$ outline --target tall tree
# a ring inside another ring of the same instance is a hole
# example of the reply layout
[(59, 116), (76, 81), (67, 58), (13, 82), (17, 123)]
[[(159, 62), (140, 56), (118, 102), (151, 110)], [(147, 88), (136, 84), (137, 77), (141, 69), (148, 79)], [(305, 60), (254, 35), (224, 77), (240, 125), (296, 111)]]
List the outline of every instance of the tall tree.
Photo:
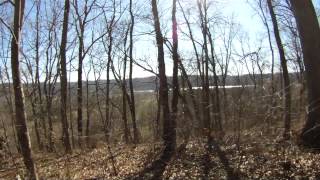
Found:
[(297, 24), (301, 42), (303, 52), (303, 56), (305, 67), (305, 71), (307, 84), (308, 100), (308, 108), (307, 119), (301, 135), (302, 139), (304, 145), (312, 147), (319, 148), (320, 146), (320, 140), (319, 142), (320, 133), (320, 84), (316, 83), (320, 76), (320, 33), (319, 24), (314, 7), (311, 0), (290, 0), (293, 9)]
[(214, 93), (212, 97), (212, 101), (214, 102), (214, 106), (213, 110), (214, 116), (214, 122), (215, 128), (222, 132), (222, 120), (220, 104), (219, 86), (218, 82), (219, 78), (217, 74), (216, 67), (216, 61), (214, 53), (214, 44), (212, 36), (210, 31), (208, 31), (208, 37), (210, 45), (211, 57), (211, 63), (213, 75), (214, 86)]
[[(267, 107), (269, 112), (273, 112), (276, 105), (275, 96), (276, 90), (276, 86), (274, 73), (275, 63), (275, 55), (274, 48), (272, 42), (271, 34), (271, 30), (268, 22), (266, 8), (265, 4), (265, 0), (257, 0), (257, 5), (256, 5), (258, 9), (256, 9), (257, 13), (258, 13), (263, 24), (267, 33), (268, 42), (269, 50), (270, 48), (271, 58), (271, 92), (269, 101), (269, 105)], [(275, 118), (274, 117), (272, 113), (268, 113), (271, 115), (266, 116), (267, 128), (269, 129), (271, 121), (271, 118)], [(254, 5), (253, 8), (255, 8)]]
[(133, 66), (133, 46), (134, 48), (133, 39), (133, 34), (135, 22), (135, 18), (133, 13), (133, 9), (132, 7), (133, 5), (132, 0), (130, 0), (129, 9), (131, 21), (130, 27), (129, 38), (130, 43), (129, 56), (130, 60), (129, 65), (129, 83), (130, 97), (130, 102), (129, 106), (130, 108), (133, 126), (133, 141), (134, 143), (138, 143), (139, 141), (139, 133), (136, 122), (136, 117), (135, 102), (135, 98), (133, 84), (132, 80)]
[(58, 63), (59, 59), (58, 57), (59, 51), (58, 40), (58, 36), (56, 32), (58, 27), (56, 25), (58, 18), (57, 8), (52, 8), (52, 17), (47, 16), (49, 22), (48, 23), (45, 34), (46, 34), (46, 44), (44, 48), (45, 58), (45, 78), (43, 82), (43, 93), (45, 97), (46, 116), (48, 123), (48, 130), (49, 130), (47, 139), (48, 143), (48, 151), (50, 152), (54, 151), (54, 142), (53, 121), (53, 109), (52, 111), (54, 97), (55, 93), (56, 83), (59, 77), (58, 69), (56, 72), (55, 68), (59, 69), (60, 64)]
[(60, 50), (60, 71), (61, 97), (61, 104), (60, 108), (61, 114), (62, 129), (63, 133), (62, 138), (66, 152), (67, 153), (71, 153), (72, 150), (71, 147), (69, 136), (69, 131), (67, 116), (67, 79), (66, 58), (66, 47), (67, 43), (68, 23), (70, 7), (70, 3), (69, 0), (65, 0), (64, 11), (63, 25), (61, 41)]
[(163, 116), (163, 135), (162, 137), (164, 141), (165, 147), (162, 157), (162, 159), (166, 160), (170, 158), (173, 151), (174, 151), (176, 144), (175, 130), (173, 126), (172, 118), (170, 112), (169, 104), (168, 85), (166, 74), (166, 70), (164, 58), (164, 50), (163, 46), (164, 40), (161, 30), (160, 22), (158, 12), (157, 6), (157, 2), (156, 0), (152, 0), (152, 9), (154, 24), (154, 26), (156, 34), (156, 38), (158, 57), (158, 63), (159, 77), (160, 85), (159, 90), (161, 98), (161, 105)]
[(15, 111), (16, 119), (15, 124), (17, 132), (18, 140), (26, 169), (27, 169), (28, 177), (33, 180), (37, 180), (38, 178), (35, 165), (32, 156), (31, 146), (29, 137), (29, 133), (27, 127), (24, 98), (22, 87), (19, 63), (20, 37), (23, 21), (25, 2), (24, 0), (15, 1), (14, 11), (14, 15), (13, 36), (11, 42), (11, 65), (12, 71), (13, 85), (15, 101)]
[[(73, 3), (76, 15), (77, 23), (76, 29), (77, 33), (79, 47), (78, 45), (78, 71), (77, 92), (77, 114), (78, 136), (78, 142), (81, 147), (81, 143), (83, 134), (83, 91), (82, 82), (83, 62), (87, 53), (87, 49), (85, 49), (85, 29), (87, 25), (92, 19), (88, 19), (89, 15), (92, 10), (95, 3), (95, 0), (93, 0), (89, 5), (87, 0), (84, 1), (84, 6), (83, 15), (80, 13), (82, 13), (79, 6), (78, 0), (75, 0), (74, 3)], [(92, 44), (88, 47), (92, 47), (93, 44)]]
[(279, 28), (277, 23), (277, 19), (272, 2), (274, 0), (267, 0), (267, 3), (271, 17), (272, 22), (273, 24), (274, 34), (276, 41), (280, 57), (280, 60), (282, 69), (284, 88), (284, 99), (285, 103), (284, 116), (284, 122), (285, 122), (284, 126), (285, 130), (283, 135), (284, 139), (288, 139), (289, 138), (291, 119), (291, 100), (290, 83), (289, 74), (287, 66), (287, 62), (284, 49), (280, 35)]
[[(171, 115), (172, 127), (170, 128), (175, 129), (176, 127), (176, 121), (178, 113), (178, 107), (179, 89), (178, 70), (179, 63), (178, 44), (177, 22), (176, 15), (176, 6), (177, 0), (173, 0), (172, 9), (172, 41), (173, 46), (172, 50), (173, 66), (172, 85), (173, 87), (171, 107), (172, 109), (172, 117)], [(173, 132), (175, 134), (171, 134), (175, 137), (176, 136), (175, 131), (174, 129)]]
[[(201, 121), (200, 110), (199, 105), (198, 107), (198, 102), (196, 99), (196, 93), (193, 91), (191, 82), (186, 71), (182, 62), (180, 61), (179, 60), (180, 66), (180, 68), (182, 72), (182, 75), (186, 80), (189, 91), (191, 97), (192, 103), (194, 107), (195, 120), (200, 121)], [(196, 45), (196, 44), (193, 33), (192, 32), (191, 25), (182, 6), (179, 0), (178, 2), (179, 6), (183, 15), (185, 22), (188, 28), (189, 36), (190, 40), (191, 40), (194, 52), (196, 57), (197, 63), (198, 71), (201, 77), (202, 72), (200, 66), (200, 60)]]
[[(40, 61), (40, 17), (41, 5), (41, 1), (39, 0), (37, 1), (36, 20), (36, 40), (35, 45), (36, 57), (35, 55), (36, 64), (35, 83), (38, 95), (35, 97), (35, 102), (39, 104), (39, 110), (38, 114), (42, 123), (43, 133), (46, 139), (47, 133), (46, 123), (43, 114), (44, 116), (43, 102), (42, 95), (42, 91), (41, 87), (39, 71), (40, 71), (39, 63)], [(40, 151), (42, 148), (42, 142), (39, 141), (39, 145)], [(35, 118), (35, 125), (37, 120)]]
[[(128, 57), (127, 52), (127, 41), (129, 30), (131, 28), (127, 28), (124, 39), (124, 54), (123, 65), (123, 69), (122, 80), (119, 80), (120, 84), (121, 82), (122, 96), (122, 114), (123, 122), (124, 128), (123, 126), (124, 133), (125, 143), (129, 143), (130, 139), (130, 132), (128, 127), (127, 112), (127, 84), (126, 80), (127, 62)], [(129, 99), (128, 101), (130, 101)]]
[(110, 21), (108, 20), (106, 15), (104, 11), (104, 15), (107, 31), (107, 45), (103, 44), (105, 49), (106, 49), (107, 54), (106, 81), (106, 100), (105, 116), (104, 126), (104, 130), (107, 141), (109, 140), (109, 136), (110, 116), (110, 69), (112, 62), (112, 54), (114, 42), (114, 34), (113, 36), (114, 31), (114, 27), (116, 23), (116, 4), (115, 0), (113, 0), (112, 3), (113, 12)]
[(82, 113), (83, 99), (82, 76), (83, 66), (82, 68), (83, 64), (84, 56), (83, 58), (84, 40), (84, 34), (86, 22), (87, 14), (87, 1), (85, 1), (85, 9), (83, 21), (80, 14), (78, 4), (78, 0), (74, 0), (75, 11), (77, 15), (78, 24), (76, 27), (79, 44), (78, 49), (78, 73), (77, 92), (77, 117), (78, 137), (78, 142), (80, 147), (83, 134), (83, 121)]
[(209, 69), (209, 60), (208, 43), (207, 39), (208, 33), (207, 22), (208, 24), (207, 13), (207, 2), (206, 0), (202, 1), (199, 0), (197, 1), (200, 18), (200, 24), (202, 32), (203, 39), (203, 43), (204, 57), (200, 58), (202, 59), (203, 78), (202, 76), (202, 98), (203, 118), (202, 127), (207, 131), (210, 135), (211, 127), (210, 108), (210, 104), (209, 99), (210, 101), (209, 86), (209, 73), (208, 75)]

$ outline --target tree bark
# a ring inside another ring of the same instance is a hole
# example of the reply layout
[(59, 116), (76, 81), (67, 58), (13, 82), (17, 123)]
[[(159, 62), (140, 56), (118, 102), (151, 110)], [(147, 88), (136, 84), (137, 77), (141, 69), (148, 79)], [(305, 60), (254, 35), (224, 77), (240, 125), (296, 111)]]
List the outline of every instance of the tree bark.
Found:
[[(78, 47), (78, 71), (77, 92), (77, 117), (78, 137), (78, 143), (80, 148), (82, 143), (83, 137), (83, 87), (82, 82), (83, 66), (83, 62), (85, 58), (86, 54), (85, 47), (85, 32), (86, 24), (87, 24), (89, 20), (87, 20), (88, 17), (92, 9), (93, 5), (95, 2), (94, 0), (89, 6), (85, 0), (83, 14), (82, 16), (82, 12), (79, 12), (78, 0), (75, 0), (73, 4), (77, 18), (77, 23), (76, 29), (79, 46)], [(94, 40), (91, 45), (87, 48), (89, 49), (94, 44)]]
[(47, 129), (46, 122), (44, 116), (44, 112), (42, 94), (41, 85), (40, 81), (40, 77), (39, 73), (40, 69), (39, 65), (40, 59), (40, 18), (41, 5), (41, 1), (40, 0), (37, 2), (36, 21), (36, 40), (35, 44), (36, 52), (36, 59), (35, 57), (36, 62), (36, 66), (35, 81), (36, 87), (38, 94), (38, 99), (36, 96), (36, 102), (40, 103), (39, 104), (38, 106), (39, 106), (38, 114), (40, 117), (41, 122), (43, 130), (44, 138), (47, 138)]
[(172, 91), (172, 96), (171, 109), (172, 107), (171, 117), (173, 132), (174, 134), (171, 135), (176, 136), (176, 129), (175, 131), (176, 125), (176, 121), (178, 113), (179, 88), (178, 71), (179, 62), (178, 45), (178, 37), (177, 28), (176, 9), (176, 1), (178, 0), (173, 0), (172, 15), (172, 34), (173, 46), (172, 50), (173, 66), (172, 85), (173, 93)]
[(320, 148), (320, 140), (319, 142), (320, 133), (320, 84), (317, 83), (320, 76), (320, 33), (319, 24), (314, 7), (311, 0), (290, 0), (293, 9), (297, 24), (301, 42), (305, 67), (306, 81), (307, 81), (306, 85), (308, 94), (308, 106), (307, 119), (301, 134), (302, 142), (304, 145), (316, 148)]
[(210, 134), (211, 132), (211, 125), (209, 100), (210, 99), (209, 90), (209, 79), (208, 74), (209, 66), (209, 57), (207, 39), (208, 32), (207, 25), (207, 4), (206, 0), (203, 1), (205, 2), (201, 2), (198, 0), (198, 6), (200, 17), (201, 23), (201, 27), (203, 39), (204, 56), (204, 62), (202, 59), (203, 76), (202, 91), (202, 95), (203, 119), (202, 126), (205, 131), (205, 134)]
[[(71, 97), (72, 93), (72, 89), (71, 76), (69, 76), (68, 79), (69, 79), (68, 86), (68, 93), (69, 97), (68, 101), (69, 117), (70, 126), (71, 136), (71, 140), (72, 148), (75, 148), (75, 142), (76, 144), (75, 140), (74, 129), (73, 127), (74, 127), (73, 123), (74, 125), (73, 116), (73, 111), (72, 96)], [(72, 69), (72, 64), (70, 61), (69, 68), (69, 72), (71, 75)]]
[(131, 114), (133, 126), (133, 142), (135, 143), (139, 143), (140, 141), (139, 135), (139, 131), (137, 127), (136, 120), (135, 100), (135, 98), (133, 84), (132, 80), (133, 66), (133, 34), (135, 21), (134, 16), (132, 10), (132, 0), (130, 0), (129, 11), (130, 11), (131, 23), (129, 35), (130, 40), (129, 58), (130, 58), (129, 69), (129, 84), (130, 94), (131, 100), (129, 105), (130, 107)]
[(290, 138), (289, 132), (290, 134), (291, 118), (291, 101), (290, 82), (289, 75), (287, 67), (287, 62), (280, 34), (277, 22), (277, 17), (276, 17), (272, 3), (272, 0), (267, 0), (267, 2), (271, 17), (273, 25), (275, 38), (277, 44), (280, 57), (281, 65), (283, 72), (284, 94), (285, 105), (284, 114), (284, 128), (285, 128), (283, 136), (285, 140), (286, 139)]
[(86, 126), (86, 132), (85, 130), (86, 141), (87, 147), (89, 146), (90, 138), (89, 134), (90, 128), (90, 114), (89, 99), (89, 73), (91, 69), (91, 67), (87, 75), (86, 82), (86, 119), (87, 117)]
[(83, 118), (82, 114), (83, 100), (83, 96), (82, 79), (83, 53), (83, 41), (84, 27), (82, 26), (80, 26), (80, 35), (78, 35), (79, 42), (78, 57), (79, 62), (78, 63), (78, 72), (77, 91), (77, 122), (78, 138), (78, 142), (80, 148), (82, 143), (83, 129)]
[(63, 25), (61, 41), (60, 50), (60, 54), (61, 58), (60, 63), (61, 72), (60, 73), (61, 93), (61, 105), (60, 109), (61, 113), (62, 131), (63, 131), (62, 139), (65, 149), (66, 153), (71, 153), (72, 149), (71, 148), (69, 137), (69, 131), (67, 116), (67, 80), (66, 59), (66, 51), (68, 24), (69, 12), (70, 8), (70, 4), (69, 0), (65, 0), (64, 12)]
[(116, 8), (115, 1), (113, 1), (113, 13), (112, 18), (110, 21), (108, 29), (108, 40), (107, 59), (107, 67), (106, 71), (107, 75), (106, 86), (106, 105), (105, 114), (104, 129), (107, 142), (108, 140), (109, 142), (110, 131), (109, 133), (110, 123), (110, 73), (110, 69), (112, 61), (113, 40), (113, 27), (115, 23), (115, 18)]
[(165, 65), (164, 56), (164, 50), (163, 46), (164, 40), (161, 31), (159, 16), (158, 15), (157, 2), (156, 0), (152, 0), (152, 9), (154, 24), (154, 26), (156, 34), (156, 41), (158, 49), (158, 61), (159, 77), (160, 85), (159, 89), (161, 98), (161, 103), (163, 115), (163, 135), (162, 137), (164, 141), (165, 148), (162, 155), (162, 159), (166, 160), (170, 158), (175, 148), (176, 144), (175, 130), (173, 126), (172, 118), (170, 112), (169, 105), (168, 100), (169, 102), (168, 91), (168, 85), (167, 81)]
[[(214, 105), (214, 111), (213, 109), (214, 114), (215, 128), (216, 128), (221, 132), (223, 131), (222, 124), (222, 120), (220, 102), (220, 97), (218, 79), (219, 79), (216, 72), (216, 60), (214, 54), (214, 44), (213, 39), (211, 35), (210, 31), (208, 31), (208, 37), (210, 45), (211, 55), (211, 60), (213, 76), (214, 84), (214, 94), (212, 97)], [(216, 127), (217, 126), (219, 127)]]
[(27, 174), (29, 178), (33, 180), (37, 180), (38, 176), (36, 171), (36, 167), (33, 160), (32, 155), (30, 140), (29, 133), (27, 127), (27, 120), (25, 110), (25, 105), (24, 100), (21, 80), (19, 59), (20, 34), (21, 32), (24, 13), (25, 1), (21, 0), (19, 1), (15, 1), (14, 15), (14, 19), (13, 36), (11, 43), (11, 63), (13, 83), (14, 92), (15, 100), (15, 105), (16, 117), (15, 126), (17, 131), (18, 141), (21, 149), (21, 153), (23, 157), (23, 160), (27, 170)]
[[(130, 134), (128, 126), (127, 111), (127, 91), (126, 80), (127, 58), (127, 40), (128, 34), (130, 27), (126, 32), (124, 39), (124, 51), (123, 68), (122, 81), (120, 80), (122, 91), (122, 116), (123, 122), (124, 128), (123, 126), (125, 142), (126, 143), (128, 144), (130, 140), (129, 141)], [(128, 101), (130, 101), (129, 99)]]

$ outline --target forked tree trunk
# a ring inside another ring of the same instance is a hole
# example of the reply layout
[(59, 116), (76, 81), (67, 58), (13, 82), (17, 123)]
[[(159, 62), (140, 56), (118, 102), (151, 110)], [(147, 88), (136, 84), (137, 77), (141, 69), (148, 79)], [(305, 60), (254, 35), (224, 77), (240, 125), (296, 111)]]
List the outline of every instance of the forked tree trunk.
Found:
[(308, 95), (308, 108), (307, 119), (301, 135), (302, 140), (303, 144), (307, 146), (316, 148), (320, 148), (320, 143), (319, 139), (320, 135), (320, 85), (318, 82), (320, 75), (320, 33), (319, 24), (314, 7), (311, 0), (290, 0), (293, 9), (297, 24), (301, 42), (303, 52), (305, 68), (305, 73), (307, 82), (306, 84)]
[(25, 107), (22, 86), (20, 73), (19, 66), (19, 52), (20, 34), (22, 26), (23, 18), (24, 14), (25, 0), (21, 0), (19, 1), (15, 1), (14, 16), (13, 37), (11, 43), (11, 63), (13, 83), (13, 87), (14, 89), (16, 118), (15, 125), (17, 132), (18, 140), (21, 150), (21, 152), (25, 166), (26, 166), (28, 178), (33, 180), (37, 180), (38, 178), (35, 165), (32, 157), (32, 153), (31, 148), (30, 139), (27, 127), (27, 120), (25, 111)]

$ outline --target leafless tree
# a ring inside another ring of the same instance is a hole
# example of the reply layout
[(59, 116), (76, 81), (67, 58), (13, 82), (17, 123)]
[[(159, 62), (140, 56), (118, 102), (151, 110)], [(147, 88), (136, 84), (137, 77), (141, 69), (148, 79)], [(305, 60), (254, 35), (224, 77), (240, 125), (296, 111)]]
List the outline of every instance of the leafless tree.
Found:
[(166, 160), (171, 157), (176, 145), (176, 141), (174, 123), (170, 112), (169, 103), (169, 98), (168, 91), (169, 91), (167, 79), (166, 74), (166, 70), (164, 58), (164, 50), (163, 46), (164, 42), (163, 36), (161, 30), (160, 21), (158, 13), (157, 3), (156, 0), (152, 0), (152, 10), (154, 23), (154, 27), (156, 34), (156, 41), (158, 49), (158, 59), (159, 77), (160, 85), (159, 90), (161, 98), (161, 105), (163, 116), (163, 138), (165, 146), (161, 159)]
[(273, 0), (267, 0), (267, 2), (272, 21), (273, 25), (274, 33), (279, 53), (281, 65), (283, 73), (284, 91), (285, 102), (284, 115), (284, 128), (285, 128), (283, 137), (287, 140), (290, 136), (291, 116), (291, 98), (290, 83), (289, 74), (287, 66), (287, 62), (284, 49), (280, 35), (280, 34), (277, 22), (277, 18), (275, 14), (273, 4)]
[(15, 101), (15, 107), (16, 119), (15, 123), (17, 132), (18, 139), (25, 166), (27, 170), (28, 175), (27, 176), (31, 179), (37, 180), (38, 178), (36, 167), (33, 160), (29, 135), (27, 125), (27, 119), (25, 109), (24, 97), (22, 87), (20, 69), (19, 59), (20, 39), (21, 39), (20, 35), (23, 23), (24, 10), (25, 6), (25, 0), (15, 1), (14, 15), (14, 19), (13, 32), (11, 44), (11, 66), (12, 70), (13, 86)]
[(60, 64), (60, 73), (61, 93), (61, 108), (60, 106), (61, 113), (61, 117), (62, 129), (63, 133), (62, 138), (66, 152), (69, 153), (72, 151), (69, 136), (69, 124), (67, 118), (67, 80), (66, 59), (66, 47), (67, 43), (68, 25), (69, 14), (70, 8), (70, 4), (69, 0), (65, 0), (64, 11), (63, 25), (61, 41), (60, 52), (60, 59), (61, 57)]
[(301, 43), (303, 51), (303, 55), (306, 72), (307, 85), (308, 97), (308, 106), (307, 119), (301, 135), (304, 144), (308, 146), (319, 148), (320, 146), (318, 139), (320, 132), (319, 124), (320, 110), (319, 105), (320, 93), (320, 88), (319, 84), (315, 83), (320, 75), (320, 66), (319, 62), (320, 56), (319, 52), (320, 50), (320, 32), (319, 23), (315, 11), (314, 7), (311, 0), (303, 1), (294, 0), (290, 0), (293, 9), (297, 24), (300, 36)]
[(138, 143), (140, 140), (139, 136), (139, 132), (136, 121), (136, 110), (135, 106), (136, 106), (135, 102), (135, 98), (133, 84), (132, 78), (133, 70), (133, 47), (134, 49), (133, 37), (135, 21), (135, 17), (133, 11), (133, 4), (132, 0), (130, 0), (129, 5), (129, 10), (131, 22), (130, 24), (129, 41), (130, 45), (129, 50), (129, 60), (130, 58), (129, 67), (129, 82), (130, 98), (129, 105), (131, 113), (132, 122), (133, 126), (133, 141), (134, 143)]

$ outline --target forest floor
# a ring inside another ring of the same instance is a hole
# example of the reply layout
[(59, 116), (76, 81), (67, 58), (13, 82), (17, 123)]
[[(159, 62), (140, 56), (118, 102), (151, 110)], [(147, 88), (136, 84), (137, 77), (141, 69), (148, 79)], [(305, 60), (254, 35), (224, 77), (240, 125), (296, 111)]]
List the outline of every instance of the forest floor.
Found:
[[(221, 142), (221, 149), (225, 152), (234, 171), (238, 173), (242, 179), (320, 179), (320, 153), (313, 150), (298, 147), (294, 141), (280, 141), (279, 136), (269, 134), (268, 136), (256, 130), (251, 130), (241, 132), (240, 143), (237, 143), (239, 139), (232, 136), (226, 136)], [(74, 151), (71, 155), (43, 154), (35, 154), (36, 163), (40, 177), (44, 179), (130, 179), (152, 162), (159, 155), (161, 151), (160, 145), (150, 144), (140, 144), (136, 146), (130, 145), (118, 145), (111, 148), (114, 159), (115, 171), (112, 165), (112, 159), (106, 144), (102, 146), (91, 150)], [(174, 156), (167, 166), (163, 174), (163, 179), (226, 179), (226, 173), (216, 153), (208, 154), (205, 148), (205, 141), (200, 139), (192, 139), (188, 143), (184, 151)], [(25, 174), (21, 157), (15, 158), (7, 158), (0, 166), (0, 179), (13, 179), (19, 175)]]

